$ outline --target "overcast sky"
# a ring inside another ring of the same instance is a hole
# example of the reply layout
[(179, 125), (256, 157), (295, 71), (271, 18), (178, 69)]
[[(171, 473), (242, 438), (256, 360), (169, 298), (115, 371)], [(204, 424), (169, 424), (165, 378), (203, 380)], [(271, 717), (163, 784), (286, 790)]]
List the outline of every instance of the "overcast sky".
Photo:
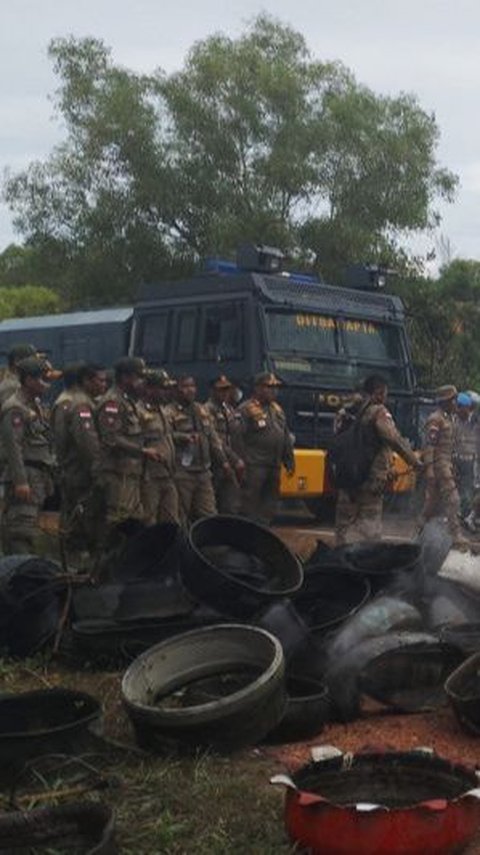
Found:
[[(439, 161), (460, 176), (461, 183), (456, 202), (443, 209), (442, 233), (450, 240), (454, 255), (480, 259), (480, 153), (477, 136), (480, 69), (480, 5), (474, 0), (337, 0), (170, 0), (54, 0), (3, 0), (0, 39), (0, 167), (22, 168), (35, 159), (43, 159), (61, 138), (61, 127), (52, 116), (52, 107), (49, 97), (56, 85), (47, 56), (47, 44), (53, 36), (98, 36), (112, 49), (114, 61), (144, 73), (158, 67), (171, 71), (181, 66), (190, 44), (220, 29), (235, 37), (255, 15), (265, 10), (304, 33), (314, 57), (322, 60), (341, 59), (359, 80), (379, 93), (396, 94), (402, 90), (416, 93), (423, 108), (435, 113), (441, 133)], [(9, 210), (0, 206), (0, 251), (13, 240), (22, 240), (13, 232)]]

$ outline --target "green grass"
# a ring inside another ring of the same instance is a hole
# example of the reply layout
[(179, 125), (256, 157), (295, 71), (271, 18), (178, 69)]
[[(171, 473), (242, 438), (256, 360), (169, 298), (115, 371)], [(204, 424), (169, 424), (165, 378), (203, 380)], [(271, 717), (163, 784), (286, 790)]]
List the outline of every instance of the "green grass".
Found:
[[(0, 658), (0, 691), (20, 691), (57, 685), (89, 691), (103, 702), (105, 711), (106, 736), (125, 745), (125, 750), (113, 748), (104, 760), (91, 760), (93, 767), (97, 762), (102, 775), (112, 784), (101, 792), (101, 798), (116, 809), (117, 839), (122, 853), (129, 855), (168, 853), (174, 855), (276, 855), (292, 852), (283, 830), (283, 793), (269, 785), (269, 777), (280, 770), (279, 764), (260, 749), (253, 749), (227, 757), (204, 755), (193, 758), (145, 756), (127, 750), (135, 743), (120, 698), (121, 673), (103, 673), (74, 670), (39, 657), (19, 663)], [(61, 775), (49, 789), (61, 789), (72, 785), (72, 779), (63, 781)], [(38, 777), (33, 788), (36, 793), (43, 792), (42, 779)], [(78, 785), (78, 768), (73, 784)], [(55, 797), (48, 804), (60, 803)], [(94, 791), (90, 797), (98, 797)]]

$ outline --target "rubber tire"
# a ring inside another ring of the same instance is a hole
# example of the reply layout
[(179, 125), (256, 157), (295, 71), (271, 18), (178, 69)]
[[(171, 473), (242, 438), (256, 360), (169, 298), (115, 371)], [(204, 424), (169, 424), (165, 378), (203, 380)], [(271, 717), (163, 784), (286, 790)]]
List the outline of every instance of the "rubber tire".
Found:
[(287, 677), (287, 705), (282, 719), (278, 725), (265, 736), (264, 743), (271, 744), (291, 743), (318, 736), (323, 729), (324, 724), (329, 720), (331, 710), (328, 690), (323, 683), (315, 679), (293, 674)]
[[(144, 747), (147, 742), (155, 750), (163, 750), (173, 745), (180, 749), (210, 748), (223, 753), (257, 743), (281, 720), (286, 705), (285, 672), (284, 656), (280, 642), (273, 635), (259, 628), (232, 624), (221, 624), (176, 636), (150, 649), (135, 660), (125, 673), (122, 683), (122, 695), (128, 713)], [(245, 687), (227, 696), (191, 707), (161, 709), (154, 705), (156, 697), (168, 695), (197, 680), (247, 667), (262, 669)]]

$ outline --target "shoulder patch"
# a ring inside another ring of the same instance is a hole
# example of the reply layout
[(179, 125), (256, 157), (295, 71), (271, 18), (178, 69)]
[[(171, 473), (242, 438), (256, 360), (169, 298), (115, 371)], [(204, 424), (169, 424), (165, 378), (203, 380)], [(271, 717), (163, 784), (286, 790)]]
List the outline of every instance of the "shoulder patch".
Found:
[(117, 403), (113, 401), (110, 401), (105, 404), (103, 409), (107, 413), (116, 414), (119, 412), (119, 408)]
[(428, 444), (433, 445), (437, 445), (440, 432), (440, 427), (434, 421), (429, 424), (427, 423), (426, 437)]

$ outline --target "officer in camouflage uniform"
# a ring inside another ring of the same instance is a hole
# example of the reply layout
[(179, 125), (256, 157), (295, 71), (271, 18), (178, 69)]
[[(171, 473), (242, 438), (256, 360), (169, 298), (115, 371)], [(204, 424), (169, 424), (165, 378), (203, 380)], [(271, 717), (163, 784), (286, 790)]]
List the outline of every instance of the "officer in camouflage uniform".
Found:
[(100, 487), (101, 449), (95, 422), (95, 401), (106, 393), (106, 371), (102, 365), (91, 363), (85, 363), (76, 369), (75, 388), (69, 390), (69, 398), (62, 406), (62, 419), (57, 419), (54, 436), (60, 473), (61, 503), (61, 528), (71, 560), (73, 551), (81, 553), (95, 551), (99, 533), (99, 526), (103, 517), (102, 492)]
[(141, 406), (139, 402), (145, 371), (143, 359), (126, 357), (119, 360), (114, 367), (114, 383), (98, 403), (97, 414), (97, 425), (102, 451), (101, 478), (105, 496), (107, 525), (111, 527), (128, 519), (143, 520), (143, 509), (141, 503), (141, 479), (145, 460), (159, 460), (159, 454), (154, 448), (144, 448), (144, 436), (141, 418)]
[(281, 463), (292, 476), (295, 468), (293, 445), (293, 437), (289, 431), (284, 411), (275, 399), (281, 382), (272, 373), (261, 373), (254, 378), (254, 395), (242, 404), (237, 411), (239, 422), (239, 450), (246, 467), (244, 482), (242, 486), (242, 498), (241, 513), (266, 524), (270, 523), (275, 513), (279, 494)]
[(8, 363), (6, 369), (3, 371), (0, 382), (0, 406), (12, 395), (20, 391), (20, 383), (18, 371), (18, 363), (27, 358), (37, 356), (36, 348), (30, 344), (17, 344), (8, 352)]
[(171, 427), (161, 403), (165, 388), (175, 388), (176, 383), (170, 379), (165, 370), (147, 372), (143, 392), (141, 418), (144, 434), (144, 447), (154, 447), (159, 453), (159, 461), (145, 460), (141, 489), (141, 498), (144, 511), (144, 520), (147, 525), (163, 522), (179, 523), (179, 509), (178, 494), (175, 482), (175, 449)]
[(367, 480), (360, 486), (349, 490), (339, 488), (336, 506), (335, 530), (337, 546), (359, 541), (380, 540), (382, 535), (383, 496), (388, 481), (392, 474), (392, 451), (396, 452), (410, 465), (419, 471), (423, 468), (407, 441), (401, 436), (396, 427), (391, 414), (385, 405), (388, 394), (388, 388), (383, 378), (373, 374), (364, 382), (364, 401), (362, 405), (356, 399), (353, 418), (358, 418), (366, 434), (370, 432), (372, 443), (378, 447), (372, 462)]
[(2, 545), (5, 554), (26, 554), (33, 553), (39, 513), (46, 499), (53, 494), (52, 474), (54, 462), (52, 450), (49, 420), (39, 401), (49, 388), (45, 378), (46, 367), (44, 361), (31, 356), (19, 362), (17, 367), (20, 389), (3, 404), (0, 420), (0, 433), (7, 463), (5, 501), (2, 519)]
[(230, 402), (233, 385), (225, 375), (221, 375), (211, 383), (210, 397), (205, 405), (211, 417), (217, 433), (222, 443), (227, 459), (231, 466), (232, 470), (231, 474), (225, 474), (223, 467), (219, 468), (214, 466), (213, 473), (214, 488), (218, 512), (228, 514), (239, 514), (241, 502), (240, 484), (243, 479), (245, 471), (245, 464), (234, 448), (239, 424), (236, 418), (234, 409)]
[(426, 522), (440, 512), (447, 516), (449, 530), (456, 547), (463, 548), (468, 546), (468, 540), (463, 536), (459, 519), (460, 507), (460, 500), (455, 478), (453, 455), (454, 449), (454, 416), (456, 409), (457, 389), (452, 385), (447, 385), (436, 390), (435, 396), (438, 407), (427, 419), (425, 426), (424, 452), (423, 456), (426, 473), (426, 482), (425, 499), (422, 514), (422, 523)]
[(216, 514), (217, 510), (212, 480), (212, 462), (227, 474), (231, 475), (231, 468), (213, 424), (209, 413), (205, 406), (195, 400), (197, 392), (195, 380), (189, 375), (178, 378), (177, 389), (177, 402), (169, 405), (166, 410), (172, 429), (176, 452), (176, 482), (180, 504), (180, 511), (184, 523), (192, 522), (202, 517)]
[(78, 390), (78, 371), (87, 363), (81, 362), (66, 365), (64, 370), (63, 377), (63, 381), (64, 387), (55, 400), (50, 410), (50, 418), (53, 441), (56, 459), (59, 469), (62, 470), (64, 464), (65, 454), (65, 442), (67, 421), (74, 395)]

